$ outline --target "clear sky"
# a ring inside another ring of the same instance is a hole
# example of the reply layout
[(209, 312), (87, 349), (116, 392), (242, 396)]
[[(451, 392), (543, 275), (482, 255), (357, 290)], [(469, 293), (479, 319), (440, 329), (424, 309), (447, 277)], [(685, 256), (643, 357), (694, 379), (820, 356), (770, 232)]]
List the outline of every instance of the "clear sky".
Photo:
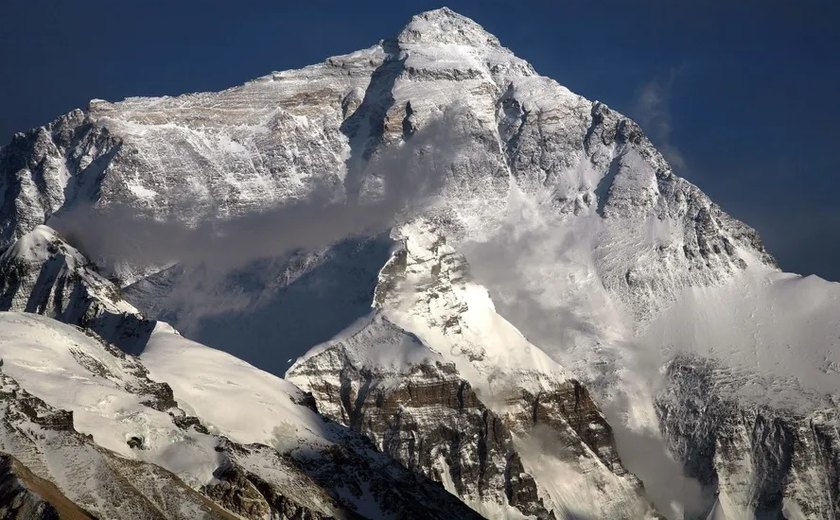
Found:
[(96, 97), (115, 101), (131, 95), (158, 95), (223, 89), (272, 71), (299, 67), (370, 45), (399, 31), (412, 14), (445, 5), (477, 21), (542, 73), (590, 99), (597, 99), (637, 119), (655, 143), (672, 159), (679, 174), (696, 183), (727, 211), (758, 229), (784, 269), (840, 281), (840, 179), (840, 2), (813, 0), (787, 1), (645, 0), (623, 1), (413, 1), (289, 1), (85, 0), (80, 2), (36, 0), (1, 0), (0, 5), (0, 142), (8, 142), (14, 132), (40, 125)]

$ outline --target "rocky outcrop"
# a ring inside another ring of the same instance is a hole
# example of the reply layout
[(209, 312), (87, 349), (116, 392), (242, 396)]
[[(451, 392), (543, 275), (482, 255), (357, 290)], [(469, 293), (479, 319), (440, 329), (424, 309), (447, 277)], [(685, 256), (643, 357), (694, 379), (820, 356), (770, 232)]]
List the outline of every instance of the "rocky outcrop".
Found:
[(0, 455), (0, 514), (5, 519), (19, 519), (23, 520), (32, 519), (52, 520), (65, 519), (89, 519), (93, 518), (85, 511), (67, 498), (50, 482), (40, 478), (35, 475), (12, 456), (8, 455)]
[(619, 476), (627, 473), (621, 462), (616, 449), (611, 427), (598, 407), (592, 399), (586, 387), (576, 380), (572, 379), (555, 384), (549, 389), (533, 394), (523, 388), (520, 398), (512, 397), (506, 404), (519, 413), (511, 413), (513, 428), (524, 433), (533, 428), (542, 426), (557, 433), (563, 444), (570, 450), (569, 455), (570, 459), (581, 456), (586, 456), (583, 446), (588, 447), (607, 468)]
[(80, 252), (69, 244), (51, 228), (41, 225), (20, 238), (0, 256), (0, 311), (17, 311), (37, 313), (87, 329), (128, 352), (140, 352), (155, 324), (144, 319), (135, 308), (123, 299), (118, 288), (98, 273), (94, 265)]
[[(539, 518), (555, 518), (544, 506), (533, 478), (523, 468), (508, 428), (500, 418), (480, 401), (468, 383), (460, 377), (454, 365), (444, 362), (408, 333), (377, 316), (361, 331), (346, 341), (332, 346), (298, 363), (289, 371), (287, 378), (311, 392), (321, 412), (370, 438), (378, 448), (409, 469), (439, 482), (479, 512), (496, 517), (510, 509)], [(384, 353), (385, 348), (408, 349), (404, 354), (410, 357), (429, 355), (428, 359), (402, 367), (376, 365), (376, 356), (402, 356), (401, 352)]]
[(656, 401), (664, 435), (674, 453), (685, 464), (686, 472), (705, 486), (709, 508), (717, 511), (725, 518), (802, 518), (813, 519), (834, 518), (840, 515), (840, 502), (837, 492), (840, 487), (840, 438), (837, 427), (839, 419), (837, 403), (796, 387), (796, 383), (790, 382), (791, 390), (804, 396), (811, 403), (807, 408), (775, 407), (738, 399), (735, 390), (741, 385), (757, 383), (710, 360), (682, 355), (671, 361), (667, 369), (667, 389)]
[(331, 517), (320, 512), (311, 510), (301, 504), (290, 500), (282, 494), (273, 486), (259, 477), (236, 466), (220, 467), (213, 475), (219, 481), (204, 488), (204, 493), (213, 500), (232, 512), (240, 516), (251, 519), (259, 519), (274, 515), (283, 519), (320, 520)]

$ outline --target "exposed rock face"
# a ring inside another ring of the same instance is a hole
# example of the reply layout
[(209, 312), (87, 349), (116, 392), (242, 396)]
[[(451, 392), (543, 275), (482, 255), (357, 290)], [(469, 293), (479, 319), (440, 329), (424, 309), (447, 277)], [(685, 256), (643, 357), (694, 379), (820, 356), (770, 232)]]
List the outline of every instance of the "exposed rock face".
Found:
[[(455, 366), (444, 362), (415, 338), (378, 316), (361, 331), (344, 342), (332, 346), (290, 369), (288, 378), (312, 392), (322, 413), (366, 435), (382, 450), (411, 470), (443, 483), (445, 487), (478, 511), (495, 517), (509, 508), (539, 518), (554, 518), (540, 499), (534, 479), (524, 471), (508, 428), (498, 416), (483, 405), (466, 381), (460, 378)], [(409, 356), (421, 361), (406, 367), (380, 366), (370, 363), (377, 356)], [(380, 350), (393, 349), (388, 355)]]
[(10, 144), (4, 148), (0, 157), (0, 169), (3, 173), (0, 183), (0, 191), (3, 195), (2, 210), (3, 218), (0, 224), (0, 233), (4, 246), (8, 247), (14, 240), (43, 223), (69, 200), (78, 200), (83, 203), (96, 201), (99, 182), (103, 180), (104, 171), (120, 147), (120, 138), (111, 136), (107, 129), (93, 124), (81, 110), (75, 110), (44, 127), (25, 133), (16, 134)]
[(41, 519), (45, 520), (72, 519), (89, 519), (93, 517), (68, 499), (51, 483), (36, 476), (12, 456), (6, 455), (0, 455), (0, 515), (6, 519)]
[(796, 382), (788, 382), (793, 393), (803, 393), (813, 402), (809, 410), (773, 407), (757, 403), (750, 405), (738, 400), (734, 394), (739, 385), (754, 384), (711, 361), (689, 357), (680, 357), (669, 363), (667, 377), (670, 384), (656, 403), (664, 434), (674, 452), (685, 464), (686, 472), (708, 488), (708, 501), (722, 518), (833, 518), (840, 514), (840, 504), (836, 490), (840, 488), (839, 472), (840, 456), (837, 403), (797, 388)]
[(308, 519), (318, 520), (330, 517), (320, 512), (311, 510), (300, 504), (290, 500), (279, 492), (277, 488), (256, 475), (245, 471), (240, 467), (232, 465), (226, 468), (221, 467), (213, 474), (219, 481), (206, 487), (204, 491), (209, 497), (229, 510), (242, 517), (255, 519), (264, 518), (273, 514), (285, 519)]
[[(523, 432), (538, 426), (543, 426), (558, 433), (566, 448), (582, 442), (576, 451), (578, 456), (585, 456), (583, 445), (589, 448), (601, 461), (605, 466), (618, 475), (624, 475), (626, 471), (617, 454), (611, 428), (590, 396), (589, 391), (576, 380), (568, 380), (547, 390), (532, 394), (523, 388), (520, 400), (509, 399), (507, 405), (519, 411), (514, 423)], [(530, 410), (531, 416), (526, 415)]]

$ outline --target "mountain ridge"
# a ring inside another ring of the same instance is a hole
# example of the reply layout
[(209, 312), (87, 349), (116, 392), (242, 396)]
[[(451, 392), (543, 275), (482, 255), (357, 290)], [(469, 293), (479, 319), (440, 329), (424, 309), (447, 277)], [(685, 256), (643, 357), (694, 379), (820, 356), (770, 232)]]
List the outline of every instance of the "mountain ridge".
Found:
[[(8, 309), (36, 311), (98, 331), (78, 315), (92, 317), (115, 304), (108, 279), (86, 272), (78, 251), (37, 226), (50, 223), (73, 238), (107, 274), (129, 289), (140, 320), (174, 316), (185, 323), (187, 337), (205, 336), (224, 350), (251, 349), (261, 367), (313, 392), (317, 408), (353, 435), (368, 439), (393, 464), (439, 484), (481, 513), (494, 517), (592, 517), (749, 518), (756, 514), (818, 519), (840, 514), (837, 488), (836, 383), (840, 330), (831, 317), (840, 302), (838, 285), (782, 273), (754, 230), (726, 214), (695, 185), (676, 176), (636, 123), (598, 102), (591, 102), (537, 73), (474, 22), (445, 8), (416, 15), (394, 39), (302, 69), (275, 73), (218, 93), (92, 102), (88, 110), (72, 112), (0, 149), (3, 290)], [(190, 355), (211, 371), (238, 366), (236, 359), (190, 341), (159, 325), (136, 345), (141, 361), (210, 424), (234, 424), (205, 401), (206, 385), (190, 378)], [(309, 228), (308, 250), (239, 249), (245, 242), (226, 242), (226, 222), (241, 219), (271, 233), (254, 241), (292, 237), (302, 218), (337, 206), (343, 219), (368, 218), (393, 241), (387, 250), (359, 254), (373, 237), (349, 225), (343, 245), (335, 243), (337, 221)], [(194, 258), (195, 242), (165, 241), (154, 229), (180, 233), (207, 223), (215, 258)], [(348, 304), (357, 310), (328, 325), (332, 339), (284, 350), (283, 331), (304, 328), (308, 339)], [(255, 315), (280, 332), (267, 343), (264, 329), (250, 326), (227, 338), (210, 327), (219, 312), (233, 324)], [(388, 181), (404, 189), (415, 175), (436, 189), (428, 200), (389, 199)], [(343, 297), (297, 301), (291, 288), (302, 279), (305, 294), (337, 286), (349, 288)], [(790, 410), (774, 377), (814, 395)], [(282, 304), (299, 308), (316, 320), (283, 320)], [(54, 281), (75, 279), (97, 307)], [(249, 401), (254, 394), (227, 385), (217, 395)], [(113, 245), (120, 234), (135, 242), (146, 256)], [(82, 314), (66, 314), (59, 302), (81, 301)], [(239, 435), (269, 441), (268, 433), (235, 429)], [(63, 254), (59, 277), (44, 267)], [(21, 253), (30, 242), (39, 250), (33, 261)], [(47, 304), (25, 307), (38, 294), (48, 294)], [(94, 218), (73, 220), (77, 211), (90, 211)], [(241, 472), (219, 473), (243, 483)]]

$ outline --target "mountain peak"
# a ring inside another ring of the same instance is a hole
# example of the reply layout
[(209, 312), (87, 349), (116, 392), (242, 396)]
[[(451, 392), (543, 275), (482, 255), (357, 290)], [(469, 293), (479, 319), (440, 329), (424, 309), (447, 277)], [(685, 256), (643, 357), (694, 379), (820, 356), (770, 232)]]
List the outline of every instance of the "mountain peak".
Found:
[(473, 20), (457, 13), (445, 7), (416, 14), (396, 38), (401, 43), (438, 43), (477, 46), (500, 46), (499, 40)]
[[(0, 258), (0, 263), (5, 259), (18, 258), (33, 262), (44, 262), (50, 255), (49, 249), (57, 250), (59, 243), (66, 246), (62, 238), (51, 228), (45, 225), (39, 225), (19, 238)], [(75, 259), (77, 255), (69, 255)], [(47, 245), (52, 243), (52, 248)]]

